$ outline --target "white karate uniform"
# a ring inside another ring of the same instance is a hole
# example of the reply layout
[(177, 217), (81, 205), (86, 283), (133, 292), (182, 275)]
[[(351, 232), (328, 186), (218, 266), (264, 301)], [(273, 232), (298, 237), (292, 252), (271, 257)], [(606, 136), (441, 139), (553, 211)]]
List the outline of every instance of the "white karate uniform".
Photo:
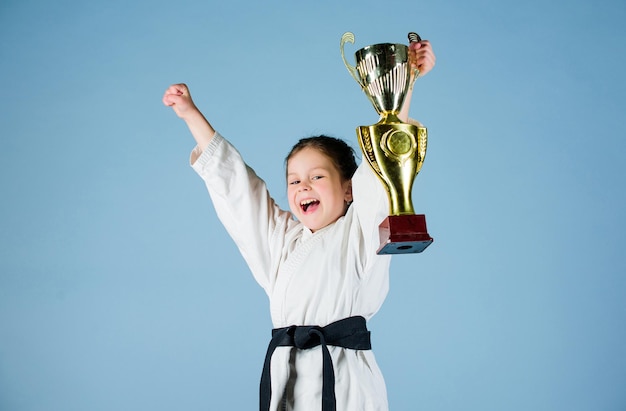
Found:
[[(354, 201), (345, 215), (332, 224), (314, 233), (295, 220), (290, 212), (281, 210), (268, 193), (265, 183), (245, 164), (237, 150), (217, 132), (203, 153), (195, 148), (191, 155), (192, 168), (204, 179), (219, 218), (237, 245), (256, 280), (269, 296), (272, 323), (275, 328), (297, 325), (313, 325), (324, 326), (337, 320), (359, 315), (368, 320), (378, 311), (387, 295), (390, 257), (375, 254), (379, 244), (378, 225), (388, 215), (389, 209), (386, 193), (381, 183), (366, 163), (360, 165), (352, 180)], [(322, 359), (321, 346), (306, 350), (279, 346), (272, 357), (271, 370), (272, 396), (270, 410), (281, 410), (285, 403), (288, 410), (321, 410), (322, 376)], [(385, 383), (371, 350), (360, 351), (329, 346), (335, 372), (335, 388), (337, 411), (388, 410)]]

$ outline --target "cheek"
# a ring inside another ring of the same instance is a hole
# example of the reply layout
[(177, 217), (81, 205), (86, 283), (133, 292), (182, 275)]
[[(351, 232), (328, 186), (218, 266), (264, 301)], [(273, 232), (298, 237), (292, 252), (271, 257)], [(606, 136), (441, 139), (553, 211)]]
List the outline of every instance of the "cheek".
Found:
[(290, 186), (288, 186), (287, 191), (287, 199), (290, 207), (293, 208), (295, 200), (295, 193), (296, 195), (295, 189)]

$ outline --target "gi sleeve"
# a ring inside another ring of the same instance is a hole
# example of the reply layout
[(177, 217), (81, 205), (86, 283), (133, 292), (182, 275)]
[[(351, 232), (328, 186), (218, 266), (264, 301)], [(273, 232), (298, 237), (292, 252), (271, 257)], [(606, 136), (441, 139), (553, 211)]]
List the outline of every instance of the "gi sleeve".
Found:
[(281, 210), (269, 194), (265, 182), (255, 174), (253, 170), (245, 164), (239, 152), (217, 132), (203, 153), (196, 147), (192, 152), (190, 160), (192, 167), (204, 181), (218, 216), (227, 231), (236, 244), (258, 283), (268, 292), (273, 279), (272, 254), (283, 247), (280, 243), (284, 237), (277, 233), (285, 230), (291, 218), (291, 213)]

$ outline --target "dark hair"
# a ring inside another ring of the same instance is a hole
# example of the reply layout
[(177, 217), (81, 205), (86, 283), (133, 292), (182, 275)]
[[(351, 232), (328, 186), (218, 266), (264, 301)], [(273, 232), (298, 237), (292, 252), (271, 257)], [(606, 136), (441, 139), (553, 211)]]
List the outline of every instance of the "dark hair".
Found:
[(344, 140), (324, 135), (320, 135), (301, 139), (295, 144), (285, 159), (286, 166), (291, 157), (303, 149), (308, 148), (316, 149), (329, 158), (330, 158), (344, 180), (350, 180), (355, 172), (357, 168), (354, 150)]

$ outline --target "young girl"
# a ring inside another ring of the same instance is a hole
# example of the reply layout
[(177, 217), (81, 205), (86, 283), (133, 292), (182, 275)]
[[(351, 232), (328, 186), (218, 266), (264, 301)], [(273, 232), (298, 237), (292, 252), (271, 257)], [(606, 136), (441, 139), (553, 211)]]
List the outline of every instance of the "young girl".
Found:
[[(245, 164), (237, 150), (214, 129), (194, 104), (185, 84), (175, 84), (166, 89), (163, 102), (185, 121), (197, 143), (190, 160), (193, 168), (204, 180), (219, 217), (238, 247), (256, 279), (269, 297), (273, 330), (261, 381), (260, 410), (388, 410), (385, 384), (372, 352), (366, 323), (379, 309), (387, 294), (390, 257), (375, 254), (379, 244), (378, 225), (388, 214), (388, 200), (383, 186), (367, 164), (356, 165), (352, 149), (344, 141), (324, 136), (299, 140), (287, 157), (287, 190), (290, 211), (281, 210), (268, 193), (265, 183)], [(428, 41), (410, 43), (411, 62), (424, 75), (435, 65), (435, 56)], [(408, 122), (409, 94), (399, 117)]]

